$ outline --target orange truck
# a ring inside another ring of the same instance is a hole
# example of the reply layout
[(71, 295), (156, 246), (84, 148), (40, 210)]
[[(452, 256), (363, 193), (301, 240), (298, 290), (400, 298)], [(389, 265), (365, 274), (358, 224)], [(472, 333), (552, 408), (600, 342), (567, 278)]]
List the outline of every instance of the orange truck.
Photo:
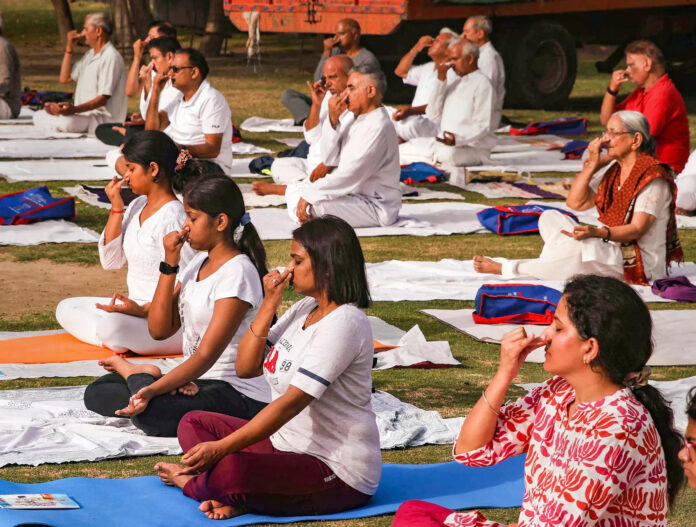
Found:
[[(467, 17), (474, 15), (488, 15), (494, 23), (493, 43), (503, 56), (507, 76), (506, 105), (550, 109), (563, 108), (574, 85), (577, 69), (577, 49), (584, 44), (602, 44), (619, 46), (605, 60), (597, 63), (598, 71), (608, 72), (621, 60), (625, 44), (639, 38), (651, 38), (664, 50), (672, 68), (692, 69), (696, 56), (696, 0), (224, 0), (224, 9), (231, 22), (240, 30), (247, 31), (247, 24), (242, 13), (260, 11), (260, 32), (333, 33), (337, 20), (348, 17), (358, 20), (365, 36), (363, 43), (379, 56), (386, 73), (390, 74), (399, 58), (424, 34), (435, 34), (443, 25), (459, 31)], [(390, 96), (395, 97), (392, 88), (402, 83), (390, 82)]]

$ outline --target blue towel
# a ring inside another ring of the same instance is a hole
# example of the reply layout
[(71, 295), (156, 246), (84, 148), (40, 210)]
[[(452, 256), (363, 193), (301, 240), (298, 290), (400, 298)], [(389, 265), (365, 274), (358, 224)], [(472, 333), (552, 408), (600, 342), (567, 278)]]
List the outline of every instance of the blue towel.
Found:
[(181, 490), (163, 484), (154, 476), (121, 479), (71, 478), (36, 484), (22, 484), (0, 480), (0, 494), (41, 493), (64, 493), (74, 499), (82, 508), (74, 510), (0, 510), (0, 527), (7, 527), (29, 522), (42, 523), (55, 527), (145, 527), (167, 527), (209, 525), (225, 527), (265, 523), (286, 523), (309, 520), (339, 520), (359, 518), (395, 512), (399, 505), (408, 499), (421, 499), (454, 509), (521, 506), (524, 491), (523, 472), (524, 456), (518, 456), (493, 467), (481, 468), (465, 467), (454, 462), (424, 465), (385, 464), (378, 492), (365, 507), (332, 515), (295, 517), (274, 517), (249, 514), (223, 521), (208, 520), (197, 508), (199, 504), (182, 494)]

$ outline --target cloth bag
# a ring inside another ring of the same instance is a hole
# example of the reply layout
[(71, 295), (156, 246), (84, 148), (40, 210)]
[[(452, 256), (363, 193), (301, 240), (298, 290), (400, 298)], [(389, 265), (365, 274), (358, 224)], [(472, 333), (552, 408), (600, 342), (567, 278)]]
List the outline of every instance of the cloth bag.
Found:
[(420, 183), (436, 183), (442, 181), (444, 178), (444, 171), (430, 164), (422, 162), (415, 162), (410, 164), (401, 166), (400, 181), (408, 185)]
[(73, 218), (75, 214), (75, 197), (59, 198), (52, 197), (47, 186), (34, 188), (0, 196), (0, 225), (10, 225), (25, 224), (44, 220)]
[(482, 226), (491, 231), (499, 235), (508, 235), (538, 233), (538, 221), (541, 214), (547, 210), (556, 210), (578, 221), (576, 216), (567, 211), (553, 207), (538, 205), (523, 205), (519, 206), (500, 206), (487, 208), (482, 210), (477, 213), (477, 217)]
[(545, 286), (524, 284), (483, 284), (477, 292), (475, 299), (475, 310), (472, 316), (476, 324), (529, 324), (548, 325), (552, 323), (555, 311), (562, 295), (560, 291)]
[(655, 280), (651, 288), (652, 292), (660, 297), (681, 302), (696, 302), (696, 287), (684, 276), (676, 276)]

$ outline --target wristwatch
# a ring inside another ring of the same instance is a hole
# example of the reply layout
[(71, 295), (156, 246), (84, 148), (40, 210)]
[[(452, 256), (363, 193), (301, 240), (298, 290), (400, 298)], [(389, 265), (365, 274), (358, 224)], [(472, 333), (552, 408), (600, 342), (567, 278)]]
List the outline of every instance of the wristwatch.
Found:
[(161, 261), (159, 266), (159, 270), (161, 274), (169, 275), (174, 274), (176, 274), (179, 270), (179, 266), (172, 266), (163, 261)]

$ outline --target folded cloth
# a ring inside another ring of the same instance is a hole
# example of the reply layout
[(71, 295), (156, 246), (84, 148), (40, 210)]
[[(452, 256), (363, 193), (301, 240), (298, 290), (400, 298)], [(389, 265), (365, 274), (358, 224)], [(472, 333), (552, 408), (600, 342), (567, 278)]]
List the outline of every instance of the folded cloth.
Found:
[(690, 282), (686, 276), (674, 276), (656, 280), (651, 287), (653, 293), (663, 298), (669, 299), (681, 302), (696, 302), (696, 287)]

